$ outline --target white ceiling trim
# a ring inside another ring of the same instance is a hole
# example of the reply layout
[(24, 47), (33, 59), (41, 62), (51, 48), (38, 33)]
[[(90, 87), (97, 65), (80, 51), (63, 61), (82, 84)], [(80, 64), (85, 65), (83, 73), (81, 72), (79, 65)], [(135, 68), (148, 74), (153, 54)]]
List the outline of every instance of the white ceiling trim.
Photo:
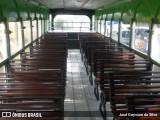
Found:
[(35, 1), (51, 9), (63, 8), (68, 9), (75, 9), (73, 10), (82, 9), (90, 9), (92, 10), (99, 9), (99, 8), (111, 3), (112, 2), (121, 1), (119, 0), (32, 0), (30, 1)]

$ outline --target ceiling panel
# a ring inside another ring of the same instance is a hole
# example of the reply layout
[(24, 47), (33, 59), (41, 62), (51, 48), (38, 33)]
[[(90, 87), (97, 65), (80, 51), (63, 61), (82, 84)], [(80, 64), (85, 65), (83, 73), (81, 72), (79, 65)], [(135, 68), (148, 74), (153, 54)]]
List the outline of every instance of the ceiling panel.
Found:
[(63, 8), (68, 9), (93, 9), (91, 10), (97, 9), (111, 3), (112, 2), (121, 1), (119, 0), (33, 0), (31, 1), (37, 2), (51, 9)]

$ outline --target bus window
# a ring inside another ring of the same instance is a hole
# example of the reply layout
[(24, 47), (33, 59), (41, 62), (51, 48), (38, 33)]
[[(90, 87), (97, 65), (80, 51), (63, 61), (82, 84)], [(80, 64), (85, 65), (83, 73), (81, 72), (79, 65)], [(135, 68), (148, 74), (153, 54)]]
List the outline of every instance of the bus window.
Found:
[(99, 19), (98, 21), (98, 33), (100, 33), (101, 29), (101, 23)]
[(129, 46), (130, 36), (130, 31), (129, 27), (130, 29), (130, 25), (131, 24), (122, 22), (121, 24), (120, 31), (120, 41), (121, 43), (126, 45)]
[(52, 30), (52, 15), (50, 13), (49, 18), (49, 31)]
[(148, 49), (148, 45), (149, 33), (148, 34), (149, 28), (149, 24), (145, 23), (139, 23), (135, 24), (134, 22), (133, 27), (133, 31), (132, 38), (134, 43), (133, 44), (133, 48), (145, 54), (147, 54)]
[(93, 15), (92, 18), (92, 31), (95, 31), (95, 15)]
[(104, 26), (105, 20), (101, 20), (101, 34), (104, 35)]
[(41, 37), (42, 33), (42, 24), (41, 20), (38, 20), (38, 37)]
[(158, 62), (159, 64), (160, 62), (160, 24), (154, 24), (153, 27), (153, 33), (151, 43), (152, 41), (151, 46), (152, 44), (151, 49), (151, 58)]
[(32, 30), (33, 32), (32, 31), (33, 35), (33, 40), (36, 40), (38, 36), (37, 35), (37, 21), (35, 20), (33, 21), (32, 22), (32, 26), (33, 26)]
[(49, 20), (45, 20), (45, 31), (46, 33), (49, 29)]
[(25, 45), (29, 44), (31, 41), (31, 34), (30, 21), (23, 21), (23, 26), (25, 27), (24, 32), (24, 41)]
[(112, 33), (111, 38), (116, 41), (118, 41), (118, 28), (119, 22), (117, 21), (112, 21)]
[(25, 52), (30, 52), (30, 48), (28, 47), (29, 48), (25, 49)]
[(19, 54), (12, 59), (14, 60), (21, 59), (21, 55)]
[(9, 30), (12, 32), (9, 34), (10, 40), (10, 45), (11, 55), (12, 55), (17, 52), (22, 48), (22, 35), (21, 26), (20, 22), (9, 22)]
[(7, 56), (7, 51), (6, 40), (5, 27), (3, 23), (0, 23), (0, 62), (6, 58)]
[(3, 67), (0, 67), (0, 73), (5, 73), (5, 66), (1, 66)]
[(54, 29), (57, 31), (90, 31), (90, 20), (88, 16), (84, 15), (57, 15), (54, 19)]
[(44, 34), (45, 29), (44, 31), (45, 27), (45, 22), (46, 21), (42, 20), (42, 30), (41, 34)]
[(108, 37), (110, 37), (110, 32), (111, 22), (110, 21), (106, 21), (106, 31), (105, 35)]

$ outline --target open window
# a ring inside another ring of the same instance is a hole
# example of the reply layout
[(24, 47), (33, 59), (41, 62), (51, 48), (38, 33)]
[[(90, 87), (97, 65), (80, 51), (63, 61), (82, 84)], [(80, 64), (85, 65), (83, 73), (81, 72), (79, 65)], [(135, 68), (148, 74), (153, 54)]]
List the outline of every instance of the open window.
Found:
[(54, 29), (57, 31), (90, 31), (90, 20), (88, 16), (84, 15), (57, 15), (54, 19)]
[(45, 20), (45, 31), (46, 33), (49, 29), (49, 20), (47, 20), (49, 19)]
[(38, 37), (41, 37), (42, 33), (42, 21), (40, 20), (38, 20)]
[(7, 58), (7, 46), (6, 39), (5, 28), (4, 23), (0, 23), (0, 62), (5, 59)]
[(112, 21), (112, 33), (111, 37), (113, 40), (118, 41), (118, 31), (119, 21)]
[(33, 36), (33, 40), (36, 40), (38, 36), (37, 35), (37, 21), (35, 20), (33, 21), (32, 22), (32, 30)]
[(158, 62), (159, 64), (160, 62), (160, 24), (154, 24), (153, 27), (153, 33), (151, 43), (151, 58)]
[(103, 18), (101, 21), (101, 34), (104, 35), (104, 28), (105, 20)]
[(15, 54), (17, 52), (21, 49), (22, 49), (22, 38), (21, 23), (19, 22), (9, 22), (9, 27), (10, 35), (9, 33), (10, 41), (10, 45), (11, 55)]
[(42, 31), (41, 35), (43, 35), (45, 30), (45, 20), (42, 19)]
[(121, 43), (126, 45), (129, 46), (130, 40), (130, 23), (125, 22), (121, 22), (120, 31), (120, 41)]
[(24, 31), (24, 40), (25, 46), (31, 42), (31, 28), (30, 21), (23, 21)]
[(53, 20), (51, 13), (49, 16), (49, 30), (52, 30), (52, 18)]
[(101, 31), (101, 20), (98, 19), (98, 33), (102, 32)]
[(145, 54), (147, 54), (148, 50), (148, 46), (149, 32), (149, 23), (144, 23), (140, 22), (138, 23), (134, 23), (133, 26), (132, 41), (133, 39), (132, 47), (136, 50)]
[(3, 67), (0, 67), (0, 73), (5, 73), (5, 66), (1, 66)]
[(95, 31), (95, 15), (93, 15), (92, 18), (92, 30)]
[(106, 28), (104, 29), (106, 29), (105, 34), (107, 37), (110, 37), (110, 33), (111, 23), (110, 21), (106, 21), (105, 24), (106, 24)]

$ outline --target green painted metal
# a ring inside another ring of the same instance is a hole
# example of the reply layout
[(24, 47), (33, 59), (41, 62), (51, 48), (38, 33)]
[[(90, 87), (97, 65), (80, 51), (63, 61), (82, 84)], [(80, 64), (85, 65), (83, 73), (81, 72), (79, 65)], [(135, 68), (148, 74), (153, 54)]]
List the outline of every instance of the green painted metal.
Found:
[(27, 1), (25, 4), (27, 12), (28, 19), (27, 17), (26, 20), (31, 20), (29, 7), (28, 6)]
[(155, 18), (155, 13), (156, 15), (157, 8), (159, 4), (159, 0), (141, 0), (139, 5), (136, 11), (136, 15), (135, 18), (136, 18), (138, 22), (147, 22), (147, 23), (151, 22), (151, 19)]
[(99, 9), (95, 11), (95, 19), (98, 19), (102, 14), (102, 9)]
[(42, 14), (41, 15), (42, 19), (46, 19), (45, 20), (49, 18), (49, 9), (45, 8), (46, 7), (41, 7), (41, 10)]
[(0, 6), (0, 22), (3, 22), (3, 16), (4, 18), (3, 13), (1, 6), (1, 3)]
[(16, 4), (18, 9), (19, 15), (22, 19), (23, 20), (27, 20), (29, 17), (28, 10), (24, 0), (15, 0), (16, 3), (14, 4)]
[(126, 22), (130, 22), (134, 15), (134, 8), (133, 10), (131, 6), (130, 8), (130, 4), (127, 4), (123, 10), (121, 17), (121, 20)]
[(39, 6), (38, 5), (34, 5), (34, 8), (36, 13), (36, 17), (37, 19), (41, 19), (41, 10)]
[(43, 9), (43, 13), (44, 15), (43, 16), (45, 20), (48, 20), (49, 18), (49, 9), (44, 7)]
[(114, 9), (115, 8), (111, 7), (109, 9), (108, 7), (107, 14), (107, 20), (109, 20), (113, 19), (114, 15)]
[(119, 4), (118, 3), (115, 7), (116, 9), (114, 11), (113, 20), (118, 21), (120, 18), (121, 20), (121, 17), (123, 10), (126, 5), (126, 1), (125, 3)]
[(33, 4), (29, 3), (26, 3), (26, 5), (28, 9), (29, 13), (29, 18), (30, 16), (31, 20), (35, 20), (36, 18), (36, 14)]
[(43, 7), (41, 7), (41, 19), (43, 19), (44, 21), (45, 17), (45, 8)]
[[(49, 19), (49, 9), (43, 6), (40, 5), (32, 5), (33, 8), (32, 8), (32, 11), (34, 11), (34, 15), (32, 14), (32, 16), (34, 16), (34, 19)], [(35, 16), (34, 15), (35, 15)], [(33, 17), (32, 17), (33, 18)]]
[(45, 10), (45, 19), (49, 20), (49, 9), (47, 7)]
[(0, 2), (4, 17), (5, 18), (9, 21), (17, 21), (17, 18), (21, 18), (20, 17), (18, 13), (18, 10), (14, 0), (1, 0)]
[(155, 17), (154, 22), (158, 24), (160, 24), (160, 2), (159, 0), (156, 1), (159, 2), (157, 5), (158, 5), (155, 15)]
[(113, 19), (114, 20), (119, 20), (117, 19), (121, 18), (123, 22), (124, 21), (128, 22), (132, 20), (135, 20), (139, 22), (146, 22), (148, 23), (152, 20), (150, 19), (155, 19), (156, 22), (160, 23), (160, 1), (158, 0), (131, 0), (129, 1), (123, 0), (109, 5), (108, 5), (101, 9), (96, 10), (95, 14), (96, 18), (104, 14), (107, 14), (107, 19), (109, 20)]
[[(7, 20), (12, 22), (12, 21), (29, 20), (31, 18), (32, 20), (41, 19), (45, 17), (43, 16), (47, 16), (48, 12), (47, 11), (49, 10), (46, 8), (42, 7), (44, 6), (36, 5), (31, 4), (33, 3), (26, 2), (23, 0), (1, 0), (0, 3), (0, 21), (4, 20), (3, 19), (3, 18), (7, 19)], [(47, 9), (48, 10), (44, 10), (46, 9)]]

